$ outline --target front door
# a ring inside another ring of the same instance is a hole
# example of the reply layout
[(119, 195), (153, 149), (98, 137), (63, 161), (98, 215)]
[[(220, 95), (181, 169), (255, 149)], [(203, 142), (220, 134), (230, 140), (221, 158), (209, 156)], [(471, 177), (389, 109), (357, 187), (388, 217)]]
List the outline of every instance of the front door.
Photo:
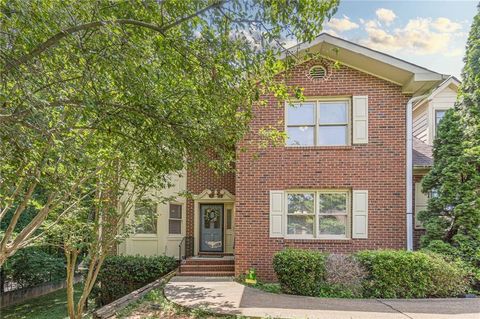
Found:
[(205, 252), (223, 252), (223, 226), (224, 204), (200, 204), (200, 251)]

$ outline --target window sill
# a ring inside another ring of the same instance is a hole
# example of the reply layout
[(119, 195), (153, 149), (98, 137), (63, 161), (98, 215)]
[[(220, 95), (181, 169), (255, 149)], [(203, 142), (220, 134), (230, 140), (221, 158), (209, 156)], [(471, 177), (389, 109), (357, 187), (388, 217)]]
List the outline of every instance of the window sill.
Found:
[(305, 237), (303, 238), (299, 237), (295, 237), (287, 236), (283, 239), (290, 241), (298, 241), (317, 242), (337, 242), (347, 243), (352, 241), (352, 238), (340, 238), (336, 237), (328, 238), (319, 238)]
[(168, 234), (167, 238), (168, 236), (169, 240), (170, 238), (173, 239), (183, 239), (181, 238), (186, 237), (182, 234)]
[(158, 238), (158, 235), (154, 234), (136, 234), (132, 236), (131, 239), (154, 239)]
[(312, 149), (313, 150), (350, 150), (354, 148), (354, 145), (342, 145), (322, 146), (297, 146), (287, 145), (286, 144), (285, 149), (293, 150), (297, 149), (298, 150)]

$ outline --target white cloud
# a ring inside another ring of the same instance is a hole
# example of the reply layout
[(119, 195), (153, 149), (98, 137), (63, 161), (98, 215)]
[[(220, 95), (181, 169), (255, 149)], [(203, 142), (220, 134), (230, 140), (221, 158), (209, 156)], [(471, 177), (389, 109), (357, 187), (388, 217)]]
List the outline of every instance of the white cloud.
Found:
[(325, 30), (321, 31), (329, 34), (333, 36), (340, 37), (340, 35), (335, 31), (331, 29), (323, 29)]
[(380, 8), (375, 11), (376, 15), (379, 20), (387, 24), (390, 24), (396, 17), (396, 15), (392, 10), (383, 8)]
[(447, 32), (449, 33), (457, 31), (461, 29), (463, 26), (459, 23), (454, 22), (447, 18), (442, 17), (438, 17), (432, 24), (432, 27), (441, 32)]
[(451, 50), (447, 51), (444, 55), (450, 57), (456, 57), (464, 55), (464, 50), (459, 48), (458, 48)]
[(458, 30), (455, 22), (438, 19), (434, 21), (430, 18), (416, 18), (409, 21), (404, 27), (396, 28), (393, 30), (387, 30), (381, 27), (378, 21), (373, 20), (365, 21), (363, 25), (368, 37), (360, 42), (369, 47), (383, 51), (391, 52), (402, 51), (417, 55), (422, 55), (440, 53), (447, 53), (447, 49), (454, 38), (451, 33), (455, 30)]
[(328, 27), (336, 31), (341, 32), (359, 28), (359, 25), (356, 23), (351, 21), (350, 18), (344, 15), (341, 19), (336, 18), (332, 18), (326, 25)]

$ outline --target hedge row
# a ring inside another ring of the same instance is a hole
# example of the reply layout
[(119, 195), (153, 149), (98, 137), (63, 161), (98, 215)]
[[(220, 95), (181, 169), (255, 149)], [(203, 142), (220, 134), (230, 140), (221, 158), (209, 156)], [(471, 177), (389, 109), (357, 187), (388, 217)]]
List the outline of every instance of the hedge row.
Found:
[(99, 305), (104, 305), (109, 303), (165, 275), (177, 267), (177, 262), (174, 258), (166, 256), (154, 256), (150, 257), (134, 256), (112, 256), (106, 258), (98, 275), (96, 285), (93, 293)]
[(283, 291), (290, 294), (313, 296), (345, 297), (384, 298), (416, 298), (439, 297), (455, 297), (463, 294), (468, 290), (470, 281), (468, 273), (460, 262), (448, 262), (441, 255), (430, 253), (387, 250), (379, 251), (362, 251), (350, 256), (332, 254), (328, 255), (320, 252), (294, 249), (288, 249), (275, 254), (273, 265)]

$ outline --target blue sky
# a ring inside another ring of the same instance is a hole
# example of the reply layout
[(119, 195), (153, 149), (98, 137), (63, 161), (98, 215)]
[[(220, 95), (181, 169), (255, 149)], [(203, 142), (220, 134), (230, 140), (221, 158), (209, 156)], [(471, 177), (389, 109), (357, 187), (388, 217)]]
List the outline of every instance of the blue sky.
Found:
[(473, 18), (477, 11), (477, 1), (378, 1), (342, 0), (336, 14), (324, 27), (324, 31), (346, 39), (392, 55), (435, 71), (460, 77), (462, 67), (466, 41)]

